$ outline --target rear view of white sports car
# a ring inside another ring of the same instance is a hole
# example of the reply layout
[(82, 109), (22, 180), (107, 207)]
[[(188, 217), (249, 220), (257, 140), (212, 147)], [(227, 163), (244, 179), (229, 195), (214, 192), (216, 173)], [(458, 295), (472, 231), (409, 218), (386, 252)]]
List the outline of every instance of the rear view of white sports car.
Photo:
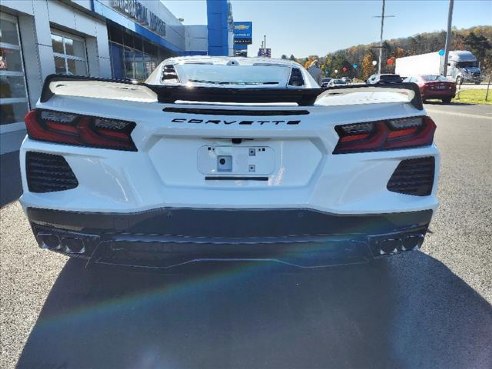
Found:
[(421, 246), (438, 202), (436, 196), (439, 161), (439, 153), (433, 142), (435, 124), (423, 109), (418, 86), (408, 83), (381, 86), (349, 85), (322, 91), (306, 70), (294, 62), (268, 59), (213, 57), (180, 57), (163, 61), (144, 84), (84, 77), (51, 75), (46, 79), (40, 101), (26, 117), (27, 135), (21, 149), (23, 192), (21, 201), (39, 245), (44, 248), (97, 263), (164, 268), (205, 260), (268, 260), (303, 267), (319, 267), (335, 263), (363, 261), (416, 249)]

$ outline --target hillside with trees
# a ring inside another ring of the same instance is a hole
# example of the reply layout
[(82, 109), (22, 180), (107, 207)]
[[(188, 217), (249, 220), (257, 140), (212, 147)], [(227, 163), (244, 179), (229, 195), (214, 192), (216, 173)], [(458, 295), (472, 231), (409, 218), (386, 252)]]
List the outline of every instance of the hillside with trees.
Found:
[[(377, 61), (379, 53), (379, 42), (366, 45), (358, 45), (331, 53), (321, 57), (314, 55), (297, 61), (304, 65), (308, 65), (312, 59), (318, 59), (326, 76), (337, 77), (347, 76), (364, 80), (377, 71), (377, 66), (373, 66), (373, 61)], [(383, 41), (382, 73), (394, 73), (395, 63), (396, 58), (439, 51), (444, 48), (446, 36), (445, 30), (440, 32), (424, 33), (405, 38), (394, 39)], [(469, 50), (478, 58), (484, 75), (492, 74), (492, 26), (478, 26), (467, 29), (452, 29), (452, 44), (450, 50)], [(290, 59), (295, 58), (291, 54)]]

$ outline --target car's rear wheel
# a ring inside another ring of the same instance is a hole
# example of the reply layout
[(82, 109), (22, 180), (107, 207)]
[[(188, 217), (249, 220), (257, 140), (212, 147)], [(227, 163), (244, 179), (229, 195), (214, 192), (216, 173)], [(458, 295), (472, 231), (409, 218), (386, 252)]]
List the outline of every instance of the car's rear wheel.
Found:
[(451, 102), (451, 97), (445, 97), (447, 98), (442, 98), (442, 102), (447, 104)]

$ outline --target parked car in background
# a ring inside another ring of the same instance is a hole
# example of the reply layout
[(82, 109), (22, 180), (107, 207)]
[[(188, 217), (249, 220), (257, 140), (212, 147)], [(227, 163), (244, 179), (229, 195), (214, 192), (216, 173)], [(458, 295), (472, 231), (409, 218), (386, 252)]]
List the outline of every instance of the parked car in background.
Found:
[(323, 78), (321, 82), (321, 87), (325, 88), (326, 87), (328, 86), (328, 83), (333, 79), (331, 78)]
[(328, 87), (332, 87), (346, 85), (347, 83), (341, 79), (332, 79), (328, 84), (327, 88)]
[(416, 83), (419, 87), (422, 99), (422, 100), (431, 99), (440, 99), (444, 103), (450, 103), (455, 96), (456, 92), (456, 83), (447, 79), (447, 78), (441, 75), (430, 74), (428, 75), (421, 75), (413, 77), (409, 77), (404, 80), (404, 82), (411, 82)]
[(402, 77), (401, 79), (400, 75), (394, 74), (373, 74), (367, 79), (366, 83), (369, 84), (378, 84), (397, 83), (401, 83), (402, 81)]
[(352, 82), (352, 80), (348, 77), (342, 77), (341, 80), (348, 84)]

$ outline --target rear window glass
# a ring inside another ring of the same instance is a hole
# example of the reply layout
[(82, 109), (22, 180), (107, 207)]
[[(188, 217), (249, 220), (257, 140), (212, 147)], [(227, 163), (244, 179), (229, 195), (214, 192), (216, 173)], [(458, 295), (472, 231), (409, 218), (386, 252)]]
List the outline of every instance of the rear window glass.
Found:
[(381, 75), (380, 79), (386, 81), (397, 82), (401, 82), (402, 80), (400, 76), (398, 75)]
[(290, 67), (278, 65), (238, 65), (234, 66), (222, 65), (186, 64), (174, 65), (182, 83), (222, 85), (241, 85), (248, 86), (269, 85), (273, 86), (286, 85), (288, 81), (290, 73)]
[(421, 78), (425, 81), (429, 82), (430, 81), (447, 81), (447, 78), (443, 77), (445, 76), (437, 75), (422, 75)]

